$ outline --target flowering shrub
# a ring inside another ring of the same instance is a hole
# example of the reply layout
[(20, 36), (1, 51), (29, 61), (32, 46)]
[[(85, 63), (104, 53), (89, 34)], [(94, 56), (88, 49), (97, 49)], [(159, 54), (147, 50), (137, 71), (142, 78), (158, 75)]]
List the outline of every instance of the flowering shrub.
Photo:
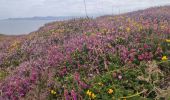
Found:
[(67, 21), (54, 22), (46, 25), (39, 30), (28, 35), (14, 38), (14, 40), (19, 40), (19, 42), (5, 42), (9, 39), (7, 38), (0, 42), (0, 68), (4, 71), (0, 71), (0, 90), (2, 91), (1, 98), (5, 100), (36, 99), (42, 100), (63, 99), (68, 100), (97, 99), (95, 100), (102, 99), (106, 100), (115, 99), (132, 99), (136, 100), (141, 99), (158, 99), (160, 98), (169, 99), (167, 94), (161, 91), (170, 91), (168, 87), (170, 87), (167, 83), (169, 81), (170, 65), (170, 47), (169, 42), (170, 32), (169, 25), (170, 17), (169, 6), (153, 8), (145, 10), (114, 16), (109, 16), (99, 17), (95, 19), (74, 19)]

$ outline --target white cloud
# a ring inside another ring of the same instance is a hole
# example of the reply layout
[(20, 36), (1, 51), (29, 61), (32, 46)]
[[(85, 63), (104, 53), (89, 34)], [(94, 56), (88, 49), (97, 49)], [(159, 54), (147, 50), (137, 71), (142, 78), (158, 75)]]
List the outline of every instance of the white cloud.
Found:
[[(27, 17), (36, 16), (61, 16), (84, 15), (84, 9), (83, 0), (0, 0), (0, 18), (17, 17), (24, 17), (29, 16)], [(123, 12), (132, 10), (136, 10), (141, 8), (145, 8), (153, 6), (163, 5), (170, 4), (170, 0), (86, 0), (88, 14), (111, 14), (113, 9), (113, 13), (117, 13), (119, 10)]]

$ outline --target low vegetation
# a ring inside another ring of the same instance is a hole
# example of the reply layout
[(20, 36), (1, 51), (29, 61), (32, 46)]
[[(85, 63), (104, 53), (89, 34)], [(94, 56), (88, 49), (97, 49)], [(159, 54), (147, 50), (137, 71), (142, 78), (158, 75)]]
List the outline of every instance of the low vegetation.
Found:
[(94, 19), (74, 19), (67, 21), (63, 21), (50, 23), (41, 28), (37, 31), (25, 36), (19, 36), (12, 39), (6, 39), (0, 42), (0, 80), (1, 98), (5, 100), (74, 100), (146, 100), (151, 100), (155, 99), (166, 100), (170, 100), (170, 20), (170, 9), (169, 5), (164, 7), (150, 8), (145, 10), (114, 16), (105, 16)]

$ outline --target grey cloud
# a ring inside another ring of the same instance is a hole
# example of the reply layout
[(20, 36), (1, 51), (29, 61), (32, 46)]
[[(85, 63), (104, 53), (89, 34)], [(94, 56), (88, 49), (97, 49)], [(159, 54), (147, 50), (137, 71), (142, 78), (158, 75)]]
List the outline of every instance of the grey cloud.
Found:
[[(0, 19), (4, 18), (15, 17), (21, 17), (42, 16), (66, 16), (81, 15), (85, 15), (84, 9), (83, 0), (0, 0)], [(92, 15), (97, 14), (105, 14), (118, 13), (118, 11), (126, 12), (127, 11), (135, 10), (139, 9), (144, 8), (155, 6), (164, 5), (170, 4), (170, 0), (86, 0), (88, 14)]]

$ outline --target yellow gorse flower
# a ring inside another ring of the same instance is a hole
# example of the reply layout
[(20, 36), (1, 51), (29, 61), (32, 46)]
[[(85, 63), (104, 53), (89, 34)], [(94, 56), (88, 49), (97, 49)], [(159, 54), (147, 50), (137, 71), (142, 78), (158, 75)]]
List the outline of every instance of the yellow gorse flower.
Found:
[(91, 98), (94, 99), (96, 98), (96, 95), (89, 90), (85, 93)]
[(89, 90), (85, 93), (90, 96), (91, 96), (91, 92)]
[(166, 42), (170, 43), (170, 39), (166, 39)]
[(99, 81), (98, 85), (102, 86), (104, 85), (100, 82)]
[(108, 92), (108, 94), (112, 94), (113, 93), (113, 89), (109, 89)]
[(14, 43), (12, 43), (8, 49), (10, 51), (12, 51), (19, 48), (21, 42), (19, 41), (14, 41)]
[(96, 98), (96, 95), (93, 93), (92, 92), (91, 98), (94, 99)]
[(126, 29), (127, 32), (130, 32), (131, 29), (128, 27)]
[(164, 61), (168, 60), (167, 56), (163, 56), (162, 59)]
[(53, 93), (55, 96), (56, 92), (57, 91), (52, 90), (50, 91), (52, 95)]

